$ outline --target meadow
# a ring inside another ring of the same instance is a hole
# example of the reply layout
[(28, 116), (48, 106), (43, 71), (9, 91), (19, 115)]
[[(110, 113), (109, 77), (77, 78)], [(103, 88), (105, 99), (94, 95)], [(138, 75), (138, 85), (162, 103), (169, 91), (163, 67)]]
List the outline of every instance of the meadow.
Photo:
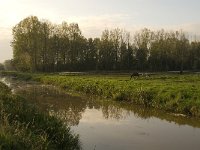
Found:
[(16, 95), (12, 94), (10, 89), (4, 84), (0, 82), (0, 149), (13, 150), (32, 149), (36, 150), (45, 149), (66, 149), (68, 150), (81, 149), (80, 143), (79, 141), (79, 137), (71, 132), (70, 128), (65, 125), (59, 120), (52, 116), (47, 113), (39, 111), (36, 107), (32, 105), (22, 98)]
[(26, 80), (31, 80), (38, 81), (45, 84), (51, 84), (62, 88), (66, 90), (70, 90), (87, 94), (97, 95), (103, 98), (119, 101), (125, 101), (133, 105), (142, 105), (147, 107), (151, 107), (164, 110), (168, 112), (187, 115), (187, 116), (200, 117), (200, 74), (186, 74), (182, 75), (176, 74), (168, 74), (164, 73), (156, 74), (146, 77), (147, 76), (135, 77), (130, 80), (130, 74), (103, 74), (74, 74), (70, 73), (58, 74), (33, 74), (29, 73), (7, 72), (0, 73), (5, 76), (11, 76), (17, 79)]

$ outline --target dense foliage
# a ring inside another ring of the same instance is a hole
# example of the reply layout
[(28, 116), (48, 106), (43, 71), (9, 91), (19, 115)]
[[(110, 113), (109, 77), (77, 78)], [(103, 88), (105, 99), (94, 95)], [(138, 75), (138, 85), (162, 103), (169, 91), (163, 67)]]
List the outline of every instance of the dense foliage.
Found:
[(73, 135), (70, 130), (70, 128), (66, 127), (63, 123), (54, 117), (49, 116), (48, 114), (42, 113), (34, 107), (20, 97), (12, 94), (10, 90), (7, 86), (0, 82), (0, 149), (12, 150), (13, 149), (17, 150), (28, 149), (35, 149), (33, 150), (40, 149), (67, 149), (69, 150), (80, 149), (79, 141), (77, 136)]
[(61, 24), (52, 24), (51, 22), (44, 20), (39, 20), (36, 16), (31, 16), (26, 18), (17, 24), (13, 29), (13, 40), (12, 44), (14, 56), (12, 63), (17, 70), (26, 71), (43, 71), (47, 72), (60, 71), (75, 71), (98, 70), (128, 70), (153, 71), (186, 70), (200, 70), (200, 42), (196, 41), (190, 41), (182, 31), (170, 31), (170, 32), (162, 30), (156, 31), (152, 31), (148, 29), (144, 29), (132, 35), (128, 32), (117, 28), (112, 30), (104, 30), (100, 38), (85, 38), (82, 34), (77, 23), (68, 24), (64, 22)]

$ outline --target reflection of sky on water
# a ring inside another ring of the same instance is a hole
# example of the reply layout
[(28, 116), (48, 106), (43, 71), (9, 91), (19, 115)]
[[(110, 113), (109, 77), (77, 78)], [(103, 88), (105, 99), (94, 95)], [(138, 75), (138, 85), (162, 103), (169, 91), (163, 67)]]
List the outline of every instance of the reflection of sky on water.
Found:
[[(119, 121), (116, 121), (116, 118), (112, 118), (112, 117), (108, 119), (108, 117), (106, 123), (105, 121), (105, 117), (103, 113), (102, 115), (102, 110), (92, 109), (87, 108), (85, 111), (85, 112), (82, 116), (81, 122), (84, 123), (84, 122), (91, 123), (91, 122), (94, 123), (110, 124), (121, 124), (122, 122), (124, 123), (128, 120), (124, 119), (127, 117), (122, 118), (121, 117)], [(125, 111), (123, 112), (125, 115), (125, 117), (127, 113)], [(121, 116), (123, 116), (122, 113)]]
[(200, 145), (199, 141), (200, 135), (200, 131), (197, 127), (196, 129), (186, 125), (182, 126), (178, 126), (177, 124), (166, 121), (161, 121), (160, 119), (153, 117), (145, 120), (141, 118), (136, 117), (132, 114), (126, 118), (121, 120), (116, 121), (115, 119), (111, 118), (105, 120), (100, 110), (90, 109), (86, 109), (85, 113), (83, 114), (81, 119), (79, 125), (72, 128), (76, 133), (80, 134), (80, 138), (82, 142), (85, 149), (94, 149), (98, 150), (105, 149), (122, 150), (137, 149), (135, 150), (146, 149), (153, 150), (160, 149), (164, 150), (189, 149), (198, 149)]

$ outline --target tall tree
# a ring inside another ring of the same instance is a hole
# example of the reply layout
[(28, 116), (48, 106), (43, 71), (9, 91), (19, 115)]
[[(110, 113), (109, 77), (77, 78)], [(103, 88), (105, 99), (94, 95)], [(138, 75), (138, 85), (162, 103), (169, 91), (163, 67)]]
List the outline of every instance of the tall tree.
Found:
[[(20, 69), (29, 70), (29, 67), (32, 71), (36, 71), (37, 70), (38, 58), (38, 52), (40, 48), (39, 46), (40, 40), (38, 37), (40, 37), (38, 29), (40, 29), (40, 25), (41, 25), (37, 17), (35, 16), (31, 16), (27, 18), (26, 18), (23, 20), (13, 28), (13, 40), (12, 45), (13, 47), (14, 61), (19, 64)], [(26, 66), (24, 65), (25, 63), (26, 65)]]

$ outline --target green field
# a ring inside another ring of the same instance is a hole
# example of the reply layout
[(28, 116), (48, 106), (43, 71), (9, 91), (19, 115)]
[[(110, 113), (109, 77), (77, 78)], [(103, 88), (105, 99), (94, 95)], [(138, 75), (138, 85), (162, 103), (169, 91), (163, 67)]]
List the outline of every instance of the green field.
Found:
[(37, 149), (67, 149), (69, 150), (80, 149), (80, 145), (78, 136), (72, 134), (70, 128), (65, 126), (63, 123), (54, 117), (50, 116), (46, 112), (41, 112), (25, 100), (18, 96), (12, 94), (10, 89), (7, 86), (0, 82), (0, 149), (13, 150), (32, 149), (36, 150)]
[(32, 80), (41, 82), (45, 84), (51, 84), (62, 88), (68, 90), (90, 94), (100, 96), (104, 98), (120, 101), (126, 101), (134, 105), (135, 104), (143, 105), (147, 107), (151, 107), (175, 113), (180, 113), (184, 114), (188, 116), (200, 117), (200, 75), (196, 74), (187, 74), (183, 75), (175, 74), (155, 74), (148, 77), (143, 76), (136, 78), (130, 79), (130, 75), (126, 74), (122, 75), (116, 74), (109, 75), (81, 74), (74, 74), (68, 73), (60, 75), (58, 74), (33, 74), (10, 72), (2, 72), (2, 75), (7, 76), (12, 76), (19, 79), (28, 80)]

